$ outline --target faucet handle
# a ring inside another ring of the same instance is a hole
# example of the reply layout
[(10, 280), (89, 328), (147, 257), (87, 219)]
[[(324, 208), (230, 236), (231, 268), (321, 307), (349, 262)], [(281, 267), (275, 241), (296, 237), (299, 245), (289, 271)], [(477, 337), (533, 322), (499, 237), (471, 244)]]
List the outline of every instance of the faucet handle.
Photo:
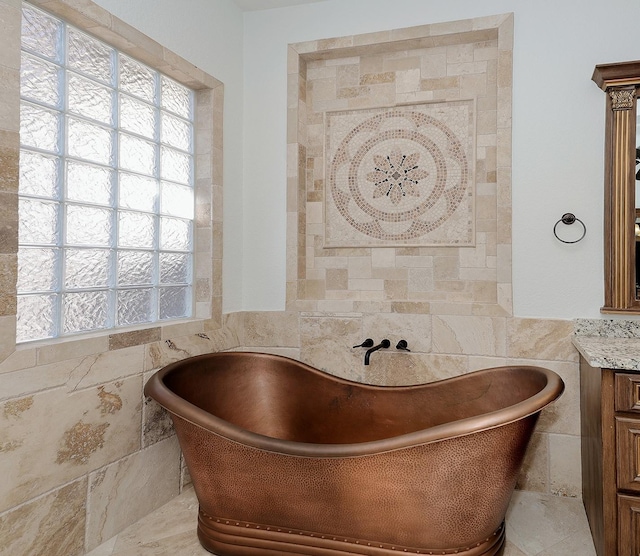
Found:
[(406, 351), (412, 351), (408, 348), (408, 344), (406, 340), (403, 339), (399, 341), (396, 346), (396, 349)]
[(353, 348), (364, 347), (369, 348), (367, 347), (372, 347), (374, 344), (374, 340), (370, 338), (368, 338), (361, 344), (353, 346)]

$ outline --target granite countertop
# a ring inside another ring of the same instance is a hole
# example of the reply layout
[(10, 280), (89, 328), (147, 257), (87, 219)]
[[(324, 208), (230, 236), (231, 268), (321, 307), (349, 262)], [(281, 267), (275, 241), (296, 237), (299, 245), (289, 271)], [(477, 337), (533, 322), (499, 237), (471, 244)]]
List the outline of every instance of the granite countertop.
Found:
[(580, 336), (576, 335), (572, 339), (575, 346), (588, 363), (593, 367), (640, 371), (640, 337)]

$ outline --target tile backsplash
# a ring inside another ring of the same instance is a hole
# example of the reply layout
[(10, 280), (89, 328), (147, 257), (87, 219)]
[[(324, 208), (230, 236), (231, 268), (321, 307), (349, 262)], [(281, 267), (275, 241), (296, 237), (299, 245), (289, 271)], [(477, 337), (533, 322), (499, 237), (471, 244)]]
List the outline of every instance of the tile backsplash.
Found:
[[(341, 312), (404, 310), (399, 303), (414, 303), (409, 312), (501, 316), (511, 314), (511, 231), (510, 226), (511, 172), (511, 70), (513, 17), (506, 15), (440, 25), (429, 25), (374, 34), (289, 45), (288, 130), (289, 153), (288, 310)], [(403, 164), (411, 166), (405, 174)]]

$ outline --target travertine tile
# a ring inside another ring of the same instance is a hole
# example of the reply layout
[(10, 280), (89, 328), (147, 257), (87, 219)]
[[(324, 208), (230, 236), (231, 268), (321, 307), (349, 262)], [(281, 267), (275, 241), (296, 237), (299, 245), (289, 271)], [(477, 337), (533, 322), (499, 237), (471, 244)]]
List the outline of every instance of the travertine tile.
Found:
[(302, 361), (326, 372), (353, 380), (358, 380), (362, 377), (364, 368), (360, 350), (351, 348), (363, 341), (361, 320), (357, 318), (335, 317), (304, 317), (300, 317), (300, 353)]
[(58, 388), (3, 402), (0, 406), (0, 443), (2, 454), (0, 461), (0, 511), (10, 508), (79, 477), (110, 462), (140, 449), (142, 381), (141, 375), (68, 394), (65, 389)]
[(474, 311), (474, 305), (469, 303), (453, 302), (448, 300), (443, 302), (434, 300), (431, 304), (431, 310), (434, 315), (471, 315), (476, 314)]
[(73, 359), (77, 359), (84, 356), (95, 355), (104, 352), (108, 350), (108, 336), (101, 334), (90, 337), (84, 337), (76, 339), (66, 339), (58, 341), (54, 341), (40, 345), (36, 348), (38, 365), (44, 365)]
[(67, 381), (67, 387), (70, 391), (77, 390), (114, 380), (140, 374), (143, 370), (144, 354), (144, 346), (140, 345), (109, 352), (105, 352), (83, 358), (80, 363), (72, 368)]
[(511, 316), (513, 313), (513, 293), (511, 283), (506, 284), (502, 283), (497, 284), (498, 307), (505, 312), (501, 314), (505, 314)]
[(264, 353), (282, 356), (290, 358), (296, 360), (300, 360), (300, 348), (286, 348), (274, 347), (256, 346), (258, 347), (250, 346), (245, 346), (237, 351), (243, 351)]
[(181, 474), (180, 481), (180, 491), (181, 493), (192, 485), (192, 479), (184, 458), (184, 454), (181, 454), (180, 463)]
[[(507, 514), (507, 537), (504, 556), (571, 556), (578, 554), (582, 556), (596, 556), (583, 507), (580, 500), (530, 492), (516, 491), (513, 496)], [(197, 499), (192, 489), (188, 489), (179, 496), (91, 552), (86, 556), (194, 556), (203, 556), (208, 553), (199, 545), (195, 532), (197, 516)], [(549, 530), (552, 538), (546, 537)], [(538, 550), (541, 546), (546, 547), (542, 551)]]
[[(522, 551), (507, 538), (505, 545), (505, 548), (503, 556), (529, 556), (524, 552)], [(96, 554), (92, 556), (103, 556)]]
[(505, 319), (500, 318), (449, 315), (433, 316), (432, 333), (432, 349), (434, 353), (446, 353), (475, 355), (502, 356), (506, 355), (506, 326)]
[[(35, 392), (56, 388), (65, 387), (69, 384), (69, 389), (73, 390), (77, 381), (69, 383), (69, 378), (74, 369), (81, 366), (84, 358), (77, 359), (46, 365), (14, 369), (0, 374), (0, 399), (7, 399), (19, 397)], [(32, 357), (28, 357), (28, 361), (35, 364)]]
[(339, 37), (326, 39), (322, 39), (317, 41), (316, 48), (318, 51), (343, 48), (353, 46), (353, 36), (346, 36), (344, 37)]
[(13, 68), (0, 65), (0, 129), (12, 132), (19, 132), (19, 67)]
[(0, 191), (0, 254), (13, 254), (17, 253), (18, 243), (18, 198), (17, 193), (4, 192)]
[(303, 299), (313, 299), (315, 300), (324, 298), (326, 294), (326, 284), (324, 280), (304, 280), (304, 289), (300, 291), (300, 297)]
[(517, 483), (517, 488), (522, 490), (538, 492), (549, 492), (549, 443), (548, 434), (535, 431), (532, 437), (521, 468)]
[(80, 556), (84, 553), (84, 540), (85, 526), (87, 479), (82, 478), (8, 512), (0, 516), (0, 556), (47, 556), (51, 555)]
[[(0, 357), (0, 373), (7, 373), (22, 369), (34, 367), (36, 364), (36, 350), (32, 348), (14, 350), (13, 347), (14, 342), (11, 341), (11, 351), (4, 360)], [(12, 327), (10, 331), (15, 338), (15, 318), (11, 317), (5, 317), (4, 320), (12, 322)], [(3, 319), (0, 317), (0, 337), (8, 331), (6, 330), (2, 330), (3, 324)], [(2, 342), (0, 342), (0, 355), (2, 354)]]
[(388, 279), (384, 281), (384, 290), (385, 298), (391, 300), (404, 300), (409, 297), (408, 292), (408, 278), (398, 279), (399, 280)]
[[(360, 68), (359, 64), (349, 64), (345, 65), (341, 65), (334, 68), (338, 88), (351, 87), (355, 87), (359, 85)], [(330, 69), (333, 66), (329, 66)]]
[[(507, 359), (507, 365), (529, 365), (545, 367), (557, 373), (565, 383), (565, 390), (560, 397), (543, 411), (537, 426), (538, 430), (542, 431), (580, 436), (580, 396), (579, 363), (531, 359)], [(573, 463), (579, 467), (579, 460)]]
[(332, 268), (326, 270), (326, 286), (327, 290), (346, 290), (348, 287), (348, 270), (340, 268)]
[(395, 352), (392, 345), (391, 351), (382, 350), (371, 354), (370, 365), (364, 367), (363, 382), (384, 386), (398, 386), (422, 384), (444, 379), (463, 374), (467, 371), (468, 363), (466, 356), (448, 355), (420, 354)]
[[(86, 556), (114, 556), (114, 548), (118, 540), (118, 536), (116, 535), (93, 550), (87, 553), (86, 552)], [(137, 525), (135, 524), (130, 527), (134, 527)]]
[(196, 531), (198, 508), (198, 503), (193, 489), (189, 488), (180, 495), (163, 506), (126, 529), (119, 534), (87, 554), (89, 556), (197, 556), (209, 554), (198, 542)]
[(396, 70), (396, 91), (399, 93), (406, 93), (420, 90), (421, 82), (420, 73), (420, 69), (406, 69), (408, 70), (400, 71)]
[(0, 65), (14, 69), (19, 69), (20, 65), (20, 41), (21, 19), (20, 3), (16, 2), (14, 6), (9, 3), (3, 2), (0, 5), (0, 34), (3, 38), (3, 47), (0, 51)]
[(596, 556), (588, 529), (588, 525), (581, 500), (552, 496), (541, 496), (536, 494), (516, 491), (506, 517), (507, 531), (507, 538), (527, 556), (535, 556), (543, 554), (547, 556), (560, 556), (566, 552), (555, 552), (554, 548), (564, 541), (568, 544), (572, 539), (575, 543), (574, 550), (565, 554), (580, 554), (580, 556)]
[(361, 75), (360, 82), (361, 85), (372, 85), (386, 83), (394, 83), (396, 78), (395, 72), (382, 72), (378, 73), (369, 73)]
[(349, 279), (367, 279), (372, 277), (372, 262), (370, 257), (349, 257), (348, 262)]
[(88, 517), (87, 526), (87, 549), (92, 549), (167, 502), (178, 494), (180, 470), (180, 453), (177, 440), (174, 436), (105, 467), (89, 475)]
[[(204, 350), (199, 353), (203, 353), (228, 350), (241, 346), (242, 332), (236, 324), (233, 318), (229, 319), (228, 317), (234, 317), (234, 314), (221, 316), (221, 322), (218, 322), (214, 319), (205, 322), (205, 332), (197, 336), (206, 339), (208, 343), (203, 346)], [(145, 366), (154, 361), (153, 357), (145, 356)], [(155, 367), (146, 367), (147, 371)], [(208, 323), (212, 323), (210, 328)]]
[(396, 250), (393, 248), (377, 248), (371, 250), (371, 266), (374, 268), (394, 268), (396, 263)]
[(221, 346), (216, 340), (222, 339), (208, 332), (201, 332), (201, 333), (184, 336), (176, 337), (172, 339), (168, 338), (162, 341), (143, 346), (145, 350), (144, 363), (144, 371), (156, 369), (188, 357), (222, 349), (227, 346)]
[(143, 362), (144, 346), (137, 346), (132, 348), (78, 357), (35, 366), (34, 358), (36, 350), (21, 350), (15, 354), (16, 363), (0, 374), (0, 399), (6, 399), (25, 395), (32, 392), (37, 392), (48, 389), (63, 387), (67, 392), (71, 392), (141, 373), (143, 369)]
[(54, 12), (68, 21), (78, 25), (93, 27), (99, 25), (106, 28), (110, 28), (112, 24), (112, 17), (110, 13), (95, 3), (88, 0), (69, 0), (62, 2), (58, 0), (36, 0), (34, 3), (41, 6), (45, 9)]
[(581, 467), (579, 464), (581, 457), (581, 439), (579, 435), (569, 435), (549, 434), (549, 458), (550, 492), (555, 495), (579, 498), (582, 492), (582, 482)]
[[(170, 414), (155, 401), (151, 398), (144, 396), (142, 411), (142, 417), (143, 421), (142, 430), (142, 449), (151, 445), (174, 435), (175, 432)], [(151, 377), (155, 371), (144, 373), (143, 379), (144, 385)]]
[(419, 292), (431, 292), (434, 288), (434, 268), (409, 268), (409, 275), (407, 287), (408, 287), (408, 295), (409, 299), (415, 298), (414, 293)]
[(323, 60), (317, 60), (319, 61), (310, 63), (307, 67), (307, 81), (313, 82), (317, 79), (331, 79), (337, 77), (338, 68), (334, 66), (327, 67)]
[(376, 342), (386, 337), (392, 341), (391, 349), (395, 349), (397, 342), (402, 339), (406, 340), (412, 352), (431, 352), (431, 315), (420, 315), (392, 313), (365, 314), (362, 319), (363, 333), (364, 337), (372, 337)]
[[(332, 46), (322, 60), (311, 60), (306, 87), (315, 99), (307, 114), (307, 130), (320, 123), (323, 110), (339, 110), (344, 106), (336, 96), (351, 97), (350, 108), (361, 108), (417, 100), (416, 89), (439, 90), (441, 98), (448, 100), (460, 98), (460, 89), (468, 96), (480, 95), (478, 122), (478, 151), (483, 158), (479, 171), (485, 181), (496, 182), (495, 164), (498, 159), (502, 168), (510, 168), (510, 150), (502, 151), (499, 160), (496, 156), (498, 120), (510, 126), (510, 103), (498, 106), (498, 43), (502, 33), (510, 34), (511, 19), (503, 16), (426, 25), (392, 31), (386, 35), (388, 42), (359, 48), (356, 53), (345, 46), (352, 44), (369, 45), (373, 36), (335, 38), (321, 44)], [(483, 253), (477, 252), (471, 267), (468, 258), (463, 261), (468, 269), (461, 272), (454, 260), (458, 259), (457, 249), (453, 248), (449, 261), (442, 260), (432, 266), (435, 280), (440, 282), (439, 290), (445, 292), (446, 283), (464, 280), (487, 283), (463, 289), (454, 289), (448, 297), (433, 295), (432, 278), (423, 270), (417, 271), (409, 255), (407, 263), (396, 257), (395, 267), (403, 265), (411, 271), (405, 288), (397, 276), (376, 275), (389, 281), (387, 297), (393, 299), (444, 301), (451, 303), (479, 303), (476, 313), (493, 314), (507, 314), (511, 312), (510, 279), (511, 268), (503, 255), (497, 257), (494, 241)], [(505, 246), (510, 235), (505, 222), (510, 218), (510, 213), (496, 212), (496, 196), (484, 194), (488, 198), (478, 200), (479, 232), (496, 232), (496, 218), (500, 218), (500, 239)], [(361, 291), (371, 298), (379, 286), (362, 276), (350, 276), (349, 290)], [(319, 282), (299, 288), (298, 295), (307, 300), (329, 298), (330, 289), (323, 289)], [(304, 276), (304, 269), (321, 268), (315, 262), (331, 254), (310, 249), (305, 252), (306, 263), (298, 266), (300, 278)], [(314, 129), (314, 139), (318, 144), (312, 147), (318, 155), (314, 165), (314, 181), (323, 164), (320, 133)], [(301, 62), (319, 46), (319, 42), (293, 46)], [(300, 225), (311, 235), (322, 235), (315, 218)], [(499, 46), (508, 53), (512, 41), (503, 39)], [(374, 261), (374, 268), (379, 265), (375, 253), (365, 254)], [(504, 59), (502, 68), (510, 73), (509, 59)], [(506, 90), (511, 86), (504, 79), (499, 86)], [(322, 203), (321, 197), (312, 197), (312, 203)], [(503, 284), (501, 288), (488, 286), (490, 282)], [(300, 91), (289, 88), (290, 94), (301, 95)], [(500, 189), (511, 186), (502, 179)], [(359, 82), (355, 81), (357, 65), (360, 73)], [(290, 168), (298, 166), (290, 157)], [(493, 103), (485, 103), (484, 98), (493, 98)], [(414, 42), (395, 43), (409, 38)], [(291, 187), (298, 189), (298, 183), (292, 182)], [(336, 268), (323, 263), (325, 269)], [(289, 105), (294, 107), (296, 103), (289, 99)], [(500, 143), (506, 145), (506, 134)], [(489, 307), (492, 303), (496, 308), (492, 311)]]
[[(340, 314), (357, 312), (355, 308), (357, 302), (349, 299), (321, 299), (316, 304), (316, 310), (324, 313), (331, 314), (337, 313)], [(336, 290), (336, 293), (344, 293), (348, 295), (351, 292), (340, 292)], [(358, 293), (354, 294), (358, 296)]]
[(591, 538), (587, 527), (583, 526), (576, 532), (571, 534), (557, 543), (537, 554), (536, 556), (573, 556), (577, 554), (581, 556), (596, 556), (593, 541)]
[(508, 355), (512, 357), (536, 359), (578, 361), (578, 353), (571, 341), (571, 336), (573, 332), (573, 322), (568, 320), (536, 319), (514, 318), (508, 320), (507, 327)]
[(276, 312), (247, 312), (245, 315), (245, 344), (249, 346), (256, 346), (298, 347), (300, 343), (298, 313)]
[(433, 258), (434, 280), (459, 280), (459, 257), (451, 257), (437, 256)]
[(143, 330), (138, 330), (131, 332), (121, 332), (113, 334), (109, 334), (109, 349), (113, 350), (155, 342), (160, 341), (160, 326)]
[(430, 304), (425, 302), (394, 301), (391, 304), (390, 309), (392, 312), (403, 313), (403, 314), (408, 313), (426, 314), (430, 313)]
[(17, 254), (0, 254), (0, 317), (5, 316), (11, 316), (16, 315), (17, 310), (16, 295)]
[(0, 130), (0, 168), (3, 170), (0, 173), (0, 191), (11, 193), (16, 193), (18, 190), (18, 183), (19, 179), (18, 175), (19, 157), (19, 134), (16, 132), (11, 132)]
[(503, 366), (507, 365), (507, 360), (504, 358), (495, 357), (473, 356), (468, 357), (469, 363), (469, 372), (490, 368)]

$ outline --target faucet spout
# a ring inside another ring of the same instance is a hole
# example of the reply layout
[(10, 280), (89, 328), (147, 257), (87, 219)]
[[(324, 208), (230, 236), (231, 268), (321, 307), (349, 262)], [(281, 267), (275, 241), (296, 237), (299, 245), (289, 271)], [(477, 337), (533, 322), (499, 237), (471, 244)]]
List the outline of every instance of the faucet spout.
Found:
[(386, 349), (390, 347), (390, 340), (386, 339), (385, 339), (381, 341), (381, 343), (367, 350), (365, 354), (364, 361), (364, 365), (369, 365), (370, 357), (372, 353), (383, 348)]

